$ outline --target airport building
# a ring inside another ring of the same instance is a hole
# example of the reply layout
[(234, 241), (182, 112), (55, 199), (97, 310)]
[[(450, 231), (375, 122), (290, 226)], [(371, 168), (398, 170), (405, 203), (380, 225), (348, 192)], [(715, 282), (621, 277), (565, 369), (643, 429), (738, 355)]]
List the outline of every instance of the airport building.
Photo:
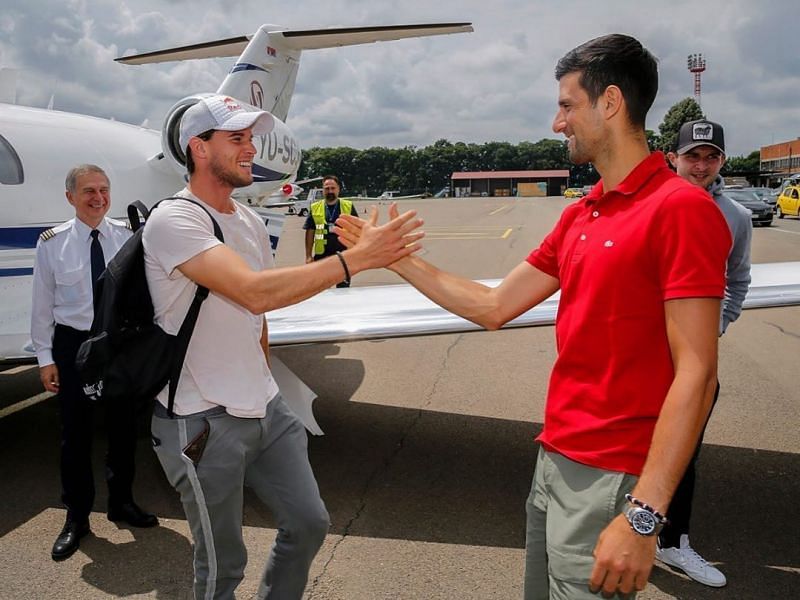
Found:
[(453, 172), (451, 178), (451, 194), (456, 197), (483, 196), (521, 196), (525, 197), (542, 196), (560, 196), (568, 185), (569, 170), (531, 170), (509, 171), (469, 172)]
[(760, 169), (762, 177), (766, 177), (766, 184), (770, 186), (775, 186), (783, 180), (796, 173), (800, 173), (800, 138), (797, 139), (761, 147), (760, 152)]

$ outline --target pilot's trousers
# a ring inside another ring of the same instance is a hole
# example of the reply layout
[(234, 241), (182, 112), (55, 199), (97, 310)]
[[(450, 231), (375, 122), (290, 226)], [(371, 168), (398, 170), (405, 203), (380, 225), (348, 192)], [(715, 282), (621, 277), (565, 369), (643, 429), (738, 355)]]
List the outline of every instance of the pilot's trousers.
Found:
[[(98, 402), (88, 400), (83, 393), (78, 373), (75, 367), (75, 359), (79, 346), (88, 336), (88, 332), (81, 331), (62, 325), (56, 325), (53, 341), (53, 357), (59, 373), (59, 399), (61, 423), (61, 465), (62, 499), (67, 508), (68, 518), (78, 522), (86, 522), (93, 507), (95, 489), (92, 468), (92, 445), (94, 430), (94, 415)], [(136, 441), (135, 412), (132, 405), (105, 403), (106, 428), (108, 433), (108, 451), (106, 457), (106, 476), (109, 492), (109, 506), (117, 506), (132, 501), (132, 484), (135, 468), (135, 447)]]
[[(307, 435), (303, 426), (279, 395), (269, 402), (265, 418), (237, 418), (226, 413), (222, 407), (184, 417), (168, 418), (158, 402), (151, 422), (154, 448), (168, 479), (180, 494), (194, 542), (194, 594), (196, 599), (231, 599), (244, 574), (247, 552), (242, 536), (243, 514), (243, 488), (247, 484), (273, 512), (278, 532), (265, 566), (257, 599), (301, 600), (304, 591), (311, 562), (321, 546), (329, 527), (329, 516), (320, 495), (307, 455)], [(202, 454), (183, 449), (204, 430), (208, 422), (208, 436)]]

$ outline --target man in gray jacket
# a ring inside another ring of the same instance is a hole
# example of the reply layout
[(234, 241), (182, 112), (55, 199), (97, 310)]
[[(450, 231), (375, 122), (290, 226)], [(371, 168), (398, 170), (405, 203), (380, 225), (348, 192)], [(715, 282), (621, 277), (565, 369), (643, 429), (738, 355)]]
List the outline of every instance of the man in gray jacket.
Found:
[[(752, 230), (750, 211), (746, 208), (724, 195), (724, 179), (718, 174), (725, 162), (723, 129), (719, 124), (702, 119), (685, 123), (680, 129), (675, 151), (668, 153), (668, 159), (681, 177), (709, 192), (722, 212), (731, 230), (733, 243), (727, 262), (725, 295), (720, 316), (720, 336), (724, 333), (730, 323), (738, 318), (751, 281), (750, 270), (750, 253)], [(714, 587), (723, 587), (726, 583), (726, 578), (720, 570), (706, 562), (690, 545), (688, 536), (695, 480), (695, 466), (702, 441), (702, 433), (696, 451), (674, 495), (668, 511), (669, 524), (665, 526), (659, 536), (656, 557), (663, 562), (684, 571), (691, 578), (701, 583)], [(715, 404), (719, 393), (719, 384), (714, 397)]]

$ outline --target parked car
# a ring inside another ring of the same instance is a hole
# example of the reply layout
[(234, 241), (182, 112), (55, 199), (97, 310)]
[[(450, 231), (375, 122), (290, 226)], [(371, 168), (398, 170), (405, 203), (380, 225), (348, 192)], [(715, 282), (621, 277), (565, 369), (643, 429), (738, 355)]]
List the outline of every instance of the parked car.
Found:
[(759, 225), (770, 226), (773, 219), (773, 214), (771, 206), (759, 198), (755, 193), (740, 189), (725, 189), (725, 195), (747, 208), (751, 211), (751, 218), (754, 226)]
[(745, 191), (749, 191), (755, 194), (772, 208), (774, 214), (776, 208), (777, 196), (773, 194), (773, 190), (771, 188), (763, 187), (746, 187), (741, 189)]
[(584, 196), (584, 193), (581, 188), (567, 188), (564, 192), (564, 198), (579, 198)]
[(794, 185), (785, 188), (778, 198), (776, 212), (777, 216), (781, 219), (788, 215), (792, 215), (800, 217), (800, 185)]

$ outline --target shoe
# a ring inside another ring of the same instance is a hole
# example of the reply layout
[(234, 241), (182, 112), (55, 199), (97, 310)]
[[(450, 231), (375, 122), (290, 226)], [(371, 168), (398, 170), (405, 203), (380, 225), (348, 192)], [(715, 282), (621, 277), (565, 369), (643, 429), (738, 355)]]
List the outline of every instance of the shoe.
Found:
[(158, 525), (158, 520), (155, 515), (143, 511), (138, 505), (132, 502), (110, 507), (107, 514), (108, 519), (113, 522), (121, 521), (126, 523), (131, 526), (143, 528), (152, 527)]
[(718, 569), (711, 565), (696, 552), (689, 544), (688, 534), (681, 534), (680, 539), (680, 547), (656, 548), (656, 558), (666, 564), (681, 570), (693, 580), (711, 587), (723, 587), (727, 583), (725, 575)]
[(90, 532), (89, 521), (74, 521), (68, 518), (61, 532), (57, 538), (52, 549), (51, 555), (52, 559), (57, 561), (66, 559), (76, 552), (79, 547), (79, 540)]

